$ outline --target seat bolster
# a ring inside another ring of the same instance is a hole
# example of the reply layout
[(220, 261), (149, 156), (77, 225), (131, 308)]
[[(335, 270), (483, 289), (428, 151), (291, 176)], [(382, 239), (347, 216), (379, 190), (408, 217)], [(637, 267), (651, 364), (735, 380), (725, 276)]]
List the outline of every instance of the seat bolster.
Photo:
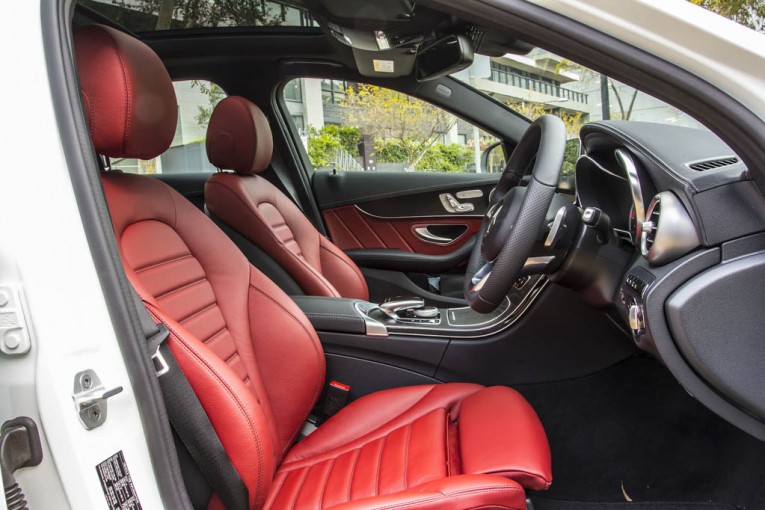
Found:
[(543, 490), (549, 487), (552, 480), (550, 451), (546, 435), (537, 415), (528, 402), (517, 392), (510, 388), (498, 386), (484, 389), (469, 396), (462, 403), (458, 424), (462, 471), (466, 474), (494, 474), (513, 479), (526, 488), (536, 490)]
[(464, 383), (450, 383), (435, 385), (424, 385), (396, 388), (373, 393), (352, 402), (320, 427), (290, 450), (283, 462), (282, 469), (291, 464), (307, 459), (311, 462), (318, 456), (340, 447), (352, 447), (356, 443), (363, 443), (372, 437), (385, 435), (394, 429), (411, 422), (435, 409), (443, 408), (452, 415), (457, 415), (460, 400), (484, 388), (480, 385)]
[[(183, 326), (152, 305), (147, 305), (155, 319), (164, 322), (170, 331), (168, 345), (198, 398), (232, 463), (248, 490), (250, 507), (257, 508), (263, 504), (266, 494), (270, 489), (275, 468), (274, 449), (268, 427), (268, 420), (254, 393), (247, 388), (243, 382), (224, 361), (214, 354), (207, 345), (185, 332)], [(214, 495), (210, 508), (222, 507), (218, 498)]]
[(525, 491), (518, 483), (501, 477), (488, 475), (458, 475), (430, 482), (396, 493), (357, 500), (330, 507), (331, 510), (372, 510), (414, 508), (421, 510), (446, 510), (491, 509), (526, 510)]
[[(317, 401), (323, 388), (325, 376), (325, 360), (323, 350), (318, 337), (305, 314), (280, 288), (255, 268), (251, 267), (248, 307), (254, 352), (271, 406), (279, 438), (278, 453), (280, 457), (291, 447), (309, 411)], [(284, 363), (290, 364), (290, 370), (285, 370)]]
[(327, 239), (320, 235), (320, 257), (322, 272), (323, 276), (330, 282), (342, 297), (349, 298), (359, 299), (367, 301), (369, 298), (369, 293), (366, 281), (357, 265), (341, 250)]
[[(260, 176), (243, 176), (225, 173), (217, 173), (210, 177), (205, 185), (205, 199), (207, 207), (212, 215), (248, 239), (265, 252), (290, 274), (307, 295), (341, 297), (339, 293), (315, 266), (320, 266), (319, 243), (320, 235), (294, 204), (269, 182)], [(279, 212), (301, 250), (302, 257), (287, 247), (278, 236), (261, 210), (262, 204), (269, 204)]]

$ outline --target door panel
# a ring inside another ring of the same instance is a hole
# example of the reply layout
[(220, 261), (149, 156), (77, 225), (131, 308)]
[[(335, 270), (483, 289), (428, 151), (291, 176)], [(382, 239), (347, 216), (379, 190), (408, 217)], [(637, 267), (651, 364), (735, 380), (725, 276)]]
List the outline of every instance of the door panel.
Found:
[[(335, 244), (344, 250), (379, 248), (395, 249), (425, 255), (441, 255), (449, 253), (461, 246), (479, 230), (481, 217), (464, 217), (444, 218), (440, 217), (386, 218), (371, 216), (358, 206), (346, 206), (327, 210), (322, 213), (331, 238)], [(432, 225), (462, 227), (463, 232), (450, 242), (437, 243), (424, 239), (417, 234), (416, 229), (427, 228)]]
[(364, 271), (372, 300), (377, 301), (396, 295), (420, 295), (430, 304), (448, 306), (462, 303), (462, 284), (464, 268), (488, 205), (488, 197), (500, 177), (496, 174), (390, 172), (346, 172), (336, 173), (321, 171), (314, 174), (312, 183), (317, 201), (330, 237), (335, 244), (347, 252)]
[[(347, 172), (335, 174), (328, 172), (317, 172), (313, 178), (314, 191), (330, 236), (335, 244), (345, 250), (370, 249), (392, 249), (424, 255), (444, 255), (453, 252), (468, 241), (478, 230), (488, 204), (488, 196), (498, 179), (498, 175), (389, 172)], [(442, 197), (447, 195), (458, 204), (470, 209), (466, 212), (450, 212)], [(453, 240), (450, 230), (458, 230)], [(428, 233), (439, 239), (428, 238)]]

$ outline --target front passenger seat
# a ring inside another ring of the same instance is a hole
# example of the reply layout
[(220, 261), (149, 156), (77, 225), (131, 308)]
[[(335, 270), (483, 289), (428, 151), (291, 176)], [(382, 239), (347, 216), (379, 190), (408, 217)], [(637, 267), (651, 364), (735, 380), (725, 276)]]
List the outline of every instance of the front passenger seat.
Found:
[(263, 113), (256, 105), (242, 97), (232, 96), (221, 101), (212, 113), (207, 131), (206, 148), (210, 162), (222, 171), (210, 177), (205, 187), (206, 206), (213, 217), (237, 231), (276, 261), (298, 284), (307, 295), (350, 298), (369, 300), (367, 284), (360, 270), (347, 255), (319, 232), (292, 201), (267, 180), (257, 174), (268, 168), (271, 162), (273, 144), (271, 130)]
[[(111, 171), (102, 174), (101, 179), (126, 276), (156, 320), (162, 321), (169, 329), (168, 347), (189, 381), (237, 473), (247, 489), (249, 508), (364, 510), (387, 508), (462, 510), (467, 508), (526, 509), (524, 488), (543, 490), (551, 483), (550, 453), (545, 433), (532, 407), (511, 388), (457, 383), (403, 387), (373, 393), (353, 401), (299, 443), (297, 435), (324, 387), (325, 361), (322, 346), (308, 319), (288, 296), (249, 263), (235, 245), (208, 217), (170, 187), (155, 178)], [(170, 78), (160, 59), (141, 41), (110, 27), (91, 25), (75, 31), (74, 42), (84, 108), (95, 152), (115, 158), (155, 158), (167, 149), (173, 137), (177, 117), (176, 100)], [(224, 506), (215, 494), (205, 508), (217, 510)]]

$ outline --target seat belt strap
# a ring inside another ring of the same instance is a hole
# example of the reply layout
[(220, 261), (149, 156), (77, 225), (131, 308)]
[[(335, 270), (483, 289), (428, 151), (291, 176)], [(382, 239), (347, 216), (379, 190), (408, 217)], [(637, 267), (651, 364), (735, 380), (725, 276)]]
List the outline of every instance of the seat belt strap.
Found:
[(228, 510), (249, 510), (249, 497), (248, 490), (232, 463), (200, 402), (165, 341), (170, 334), (164, 323), (155, 323), (145, 305), (135, 290), (131, 288), (136, 308), (147, 343), (148, 350), (155, 367), (170, 423), (202, 474)]

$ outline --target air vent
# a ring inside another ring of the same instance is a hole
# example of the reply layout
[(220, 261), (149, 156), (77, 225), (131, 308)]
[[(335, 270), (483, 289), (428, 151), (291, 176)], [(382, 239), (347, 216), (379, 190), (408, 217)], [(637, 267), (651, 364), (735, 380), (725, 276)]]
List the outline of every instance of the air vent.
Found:
[(740, 162), (737, 157), (729, 157), (727, 158), (723, 158), (715, 159), (693, 163), (688, 165), (691, 169), (698, 171), (703, 171), (729, 166)]
[(641, 247), (644, 255), (648, 254), (654, 244), (656, 234), (659, 224), (659, 220), (661, 212), (661, 201), (659, 197), (656, 197), (650, 207), (647, 220), (643, 227), (643, 237)]

